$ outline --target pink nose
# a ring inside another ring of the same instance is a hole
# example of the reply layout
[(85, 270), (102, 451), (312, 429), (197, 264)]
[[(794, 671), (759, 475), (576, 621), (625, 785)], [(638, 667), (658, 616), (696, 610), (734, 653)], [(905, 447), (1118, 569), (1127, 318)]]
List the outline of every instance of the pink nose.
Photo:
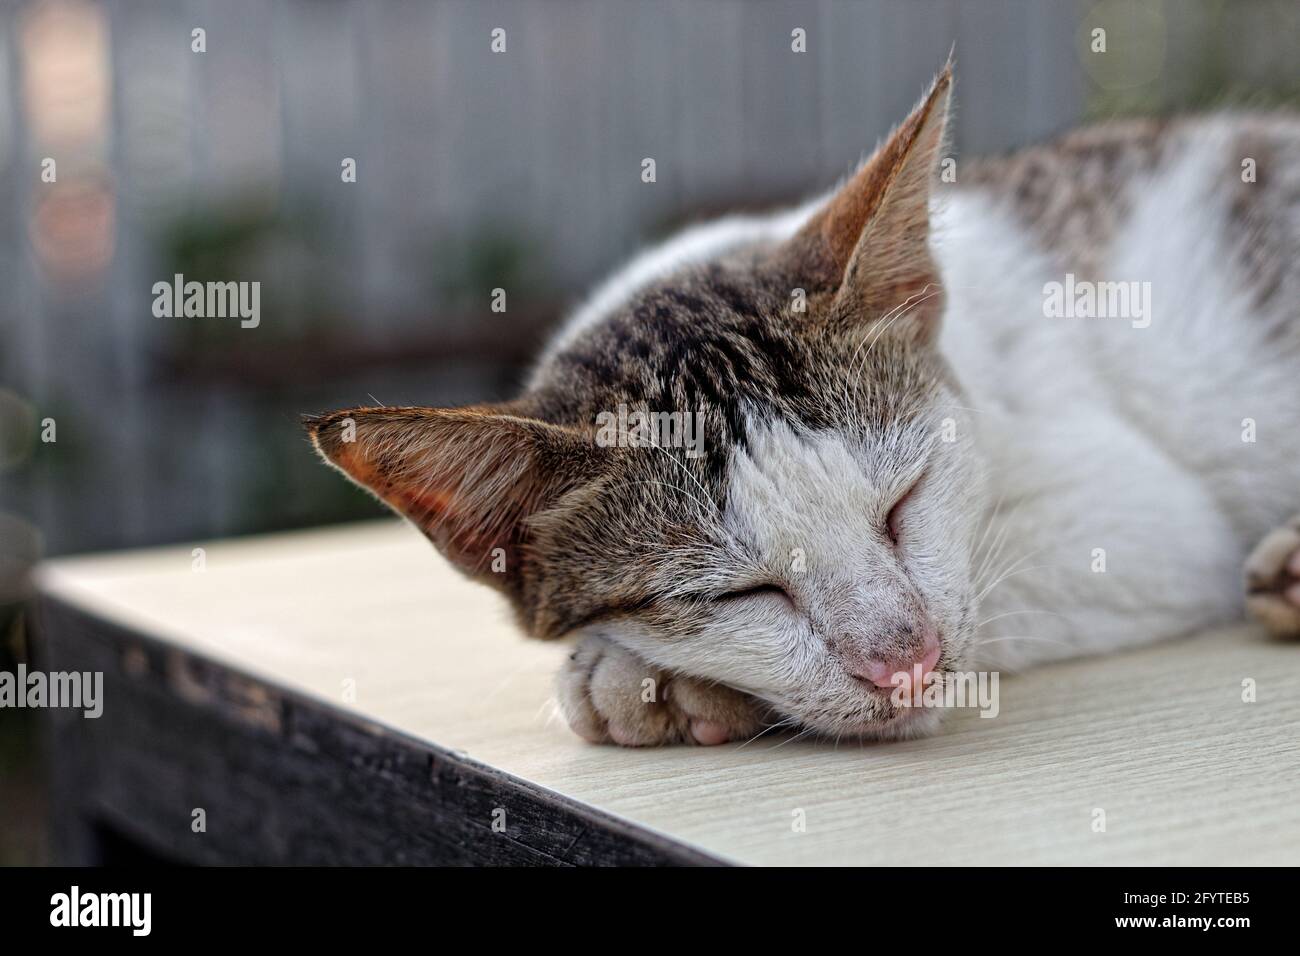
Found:
[(866, 660), (863, 667), (854, 670), (855, 675), (869, 681), (879, 687), (888, 688), (898, 687), (903, 678), (895, 679), (895, 675), (906, 674), (911, 684), (916, 685), (918, 674), (922, 680), (932, 672), (941, 654), (941, 650), (936, 639), (928, 642), (922, 655), (911, 660)]

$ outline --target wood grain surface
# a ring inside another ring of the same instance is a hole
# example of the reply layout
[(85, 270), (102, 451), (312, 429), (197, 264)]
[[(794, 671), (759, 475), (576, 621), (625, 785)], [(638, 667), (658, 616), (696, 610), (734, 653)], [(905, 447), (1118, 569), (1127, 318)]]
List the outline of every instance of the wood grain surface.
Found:
[[(955, 713), (938, 736), (915, 742), (864, 745), (764, 737), (742, 746), (632, 750), (588, 745), (571, 734), (556, 711), (551, 680), (568, 646), (528, 641), (518, 634), (498, 596), (457, 576), (415, 531), (396, 522), (202, 543), (204, 570), (196, 570), (192, 546), (58, 560), (43, 566), (40, 589), (79, 609), (450, 750), (728, 860), (756, 864), (1207, 864), (1300, 863), (1300, 645), (1279, 643), (1246, 626), (1166, 643), (1134, 653), (1058, 665), (1002, 679), (999, 717), (983, 720), (973, 710)], [(1254, 681), (1255, 702), (1242, 700), (1246, 680)], [(1094, 830), (1097, 809), (1105, 812), (1105, 832)]]

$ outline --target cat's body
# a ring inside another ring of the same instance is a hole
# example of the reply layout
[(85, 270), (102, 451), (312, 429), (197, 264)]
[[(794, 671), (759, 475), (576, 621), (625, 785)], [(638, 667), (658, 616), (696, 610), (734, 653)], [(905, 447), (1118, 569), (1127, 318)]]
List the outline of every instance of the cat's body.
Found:
[[(1300, 149), (1300, 124), (1295, 119), (1221, 116), (1166, 126), (1128, 123), (1073, 135), (1040, 153), (1029, 169), (1013, 160), (968, 188), (954, 190), (935, 231), (950, 303), (941, 346), (970, 395), (999, 510), (991, 528), (1008, 542), (988, 572), (1011, 565), (1012, 574), (983, 601), (982, 620), (1012, 614), (984, 628), (981, 661), (990, 666), (1023, 664), (1172, 637), (1240, 616), (1243, 606), (1240, 567), (1260, 539), (1300, 508), (1300, 260), (1300, 177), (1284, 158)], [(1148, 316), (1045, 318), (1044, 287), (1069, 273), (1081, 281), (1150, 282)], [(1068, 211), (1041, 228), (1042, 204), (1017, 193), (1027, 180), (1052, 197), (1075, 196), (1082, 225), (1073, 231)], [(1241, 181), (1245, 159), (1265, 164), (1267, 173), (1248, 183)]]
[[(566, 714), (580, 734), (629, 744), (732, 739), (778, 720), (837, 734), (900, 737), (931, 729), (934, 713), (896, 706), (889, 692), (895, 671), (1011, 667), (1169, 638), (1241, 615), (1241, 563), (1262, 536), (1300, 509), (1300, 322), (1297, 306), (1300, 182), (1283, 159), (1300, 145), (1300, 126), (1291, 118), (1231, 117), (1084, 131), (1051, 146), (958, 170), (955, 183), (936, 183), (949, 81), (946, 72), (926, 99), (841, 191), (795, 211), (698, 227), (639, 259), (599, 290), (548, 348), (524, 397), (508, 405), (459, 411), (360, 409), (311, 422), (326, 457), (418, 524), (459, 566), (501, 587), (532, 634), (580, 639), (560, 686)], [(620, 407), (695, 415), (706, 444), (698, 458), (681, 447), (607, 447), (596, 424)], [(1300, 628), (1296, 531), (1275, 540), (1254, 571), (1277, 629)], [(1122, 316), (1048, 316), (1049, 283), (1140, 282)], [(358, 441), (340, 437), (351, 420)]]

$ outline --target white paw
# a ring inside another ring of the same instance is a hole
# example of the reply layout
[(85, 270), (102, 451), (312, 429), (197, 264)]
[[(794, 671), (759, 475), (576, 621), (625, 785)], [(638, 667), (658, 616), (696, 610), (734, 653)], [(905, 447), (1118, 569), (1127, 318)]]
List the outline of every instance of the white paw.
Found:
[(634, 746), (652, 746), (680, 743), (714, 745), (733, 740), (747, 740), (765, 728), (766, 709), (759, 701), (730, 688), (659, 670), (617, 645), (600, 637), (586, 637), (570, 656), (558, 677), (559, 703), (572, 730), (589, 741)]

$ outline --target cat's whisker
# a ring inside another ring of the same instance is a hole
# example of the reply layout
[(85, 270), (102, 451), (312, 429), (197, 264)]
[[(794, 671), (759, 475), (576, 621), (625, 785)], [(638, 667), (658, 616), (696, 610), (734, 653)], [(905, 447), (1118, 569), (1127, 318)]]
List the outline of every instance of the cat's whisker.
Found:
[(1002, 556), (1005, 548), (1012, 538), (1012, 528), (1021, 510), (1024, 506), (1024, 502), (1015, 502), (1007, 513), (1001, 520), (1001, 525), (982, 562), (976, 576), (976, 580), (981, 583), (986, 580), (986, 576), (997, 566), (999, 560)]
[[(672, 462), (684, 472), (696, 485), (704, 496), (706, 500), (712, 501), (707, 490), (682, 462), (677, 461), (668, 450), (653, 442), (650, 446), (659, 450)], [(714, 512), (718, 510), (716, 504), (713, 505)]]
[[(1038, 548), (1025, 553), (1019, 558), (1012, 561), (1007, 564), (1002, 566), (1000, 571), (993, 575), (994, 578), (999, 577), (1013, 570), (1027, 560), (1041, 553), (1044, 548)], [(981, 590), (981, 594), (986, 593)]]
[(1055, 567), (1055, 565), (1046, 564), (1024, 568), (1004, 574), (992, 583), (977, 595), (975, 599), (975, 603), (979, 602), (996, 587), (1001, 585), (1008, 579), (1030, 571), (1041, 570)]
[(989, 535), (996, 523), (1003, 503), (1004, 495), (1000, 495), (993, 511), (988, 517), (983, 531), (978, 542), (971, 552), (971, 564), (975, 566), (972, 572), (972, 581), (978, 581), (979, 577), (983, 572), (987, 559), (987, 554), (984, 550), (989, 541)]
[(1010, 635), (991, 638), (976, 642), (973, 646), (978, 647), (985, 646), (990, 644), (1013, 640), (1035, 641), (1043, 643), (1050, 643), (1065, 647), (1073, 647), (1070, 643), (1062, 640), (1030, 635)]
[[(912, 298), (908, 298), (884, 314), (872, 325), (868, 327), (848, 363), (849, 368), (854, 369), (853, 400), (850, 412), (861, 407), (859, 387), (861, 376), (861, 369), (875, 344), (888, 330), (893, 323), (906, 312), (898, 312), (907, 306)], [(869, 341), (870, 343), (860, 365), (858, 361), (859, 352)]]
[(772, 724), (766, 726), (735, 749), (742, 749), (761, 737), (773, 731), (796, 725), (797, 718), (786, 717)]
[[(925, 293), (931, 287), (928, 283), (923, 290), (894, 308), (891, 313), (897, 312), (880, 328), (876, 332), (861, 359), (856, 362), (856, 367), (854, 374), (854, 401), (856, 406), (859, 401), (859, 386), (861, 375), (867, 360), (875, 346), (888, 332), (894, 323), (907, 315), (915, 308), (929, 299), (941, 294), (944, 289), (938, 288), (933, 292)], [(880, 325), (883, 318), (875, 324)]]
[(876, 324), (866, 327), (863, 332), (861, 339), (852, 356), (847, 364), (850, 368), (854, 367), (855, 363), (862, 348), (869, 340), (873, 338), (873, 333), (877, 331), (879, 327), (879, 322), (890, 318), (898, 309), (902, 308), (906, 305), (906, 301), (904, 301), (880, 317)]
[(1056, 612), (1041, 610), (1026, 609), (1024, 610), (1011, 611), (996, 615), (976, 624), (975, 629), (977, 631), (988, 624), (1001, 619), (1013, 616), (1025, 614), (1044, 614), (1060, 618), (1065, 616)]
[[(986, 529), (985, 540), (981, 541), (980, 550), (982, 554), (979, 559), (979, 563), (973, 576), (973, 580), (978, 581), (984, 575), (997, 552), (1003, 537), (1007, 532), (1009, 522), (1004, 521), (999, 526), (998, 521), (999, 516), (995, 514), (990, 520), (989, 528)], [(993, 530), (994, 526), (997, 526), (997, 530), (993, 532), (992, 538), (988, 539), (988, 532)], [(999, 511), (1002, 506), (999, 502)]]
[(980, 587), (986, 579), (986, 575), (994, 568), (1009, 538), (1012, 520), (1016, 512), (1014, 508), (1011, 513), (1007, 515), (983, 559), (973, 578), (976, 587)]
[(808, 727), (791, 737), (773, 746), (772, 750), (778, 749), (788, 744), (799, 740), (816, 732), (816, 728)]
[(1023, 670), (1008, 666), (1001, 662), (995, 661), (980, 653), (979, 648), (994, 644), (1012, 641), (1026, 641), (1056, 645), (1073, 650), (1076, 646), (1068, 641), (1055, 638), (1049, 638), (1038, 635), (1002, 635), (975, 641), (970, 647), (972, 665), (979, 669), (994, 669), (1017, 675)]
[(542, 725), (545, 728), (549, 728), (561, 714), (561, 709), (557, 698), (553, 696), (542, 702), (534, 716), (534, 721), (541, 719), (544, 711), (546, 715)]
[(1023, 668), (1016, 668), (1008, 666), (1002, 663), (990, 660), (977, 653), (973, 652), (971, 662), (973, 667), (977, 670), (995, 670), (999, 673), (1005, 672), (1015, 676), (1020, 676), (1023, 672)]
[(994, 525), (999, 514), (1006, 494), (1004, 489), (998, 497), (993, 510), (987, 518), (984, 529), (981, 533), (979, 540), (971, 552), (972, 563), (980, 553), (989, 533)]
[(975, 579), (978, 585), (984, 583), (987, 575), (993, 573), (1007, 543), (1010, 539), (1010, 515), (1008, 515), (1002, 526), (995, 535), (976, 575)]
[(651, 479), (645, 479), (641, 480), (630, 480), (619, 482), (619, 486), (628, 485), (634, 485), (651, 484), (677, 491), (689, 497), (702, 507), (706, 509), (706, 512), (716, 510), (716, 506), (711, 504), (706, 506), (704, 502), (685, 488), (681, 486)]

